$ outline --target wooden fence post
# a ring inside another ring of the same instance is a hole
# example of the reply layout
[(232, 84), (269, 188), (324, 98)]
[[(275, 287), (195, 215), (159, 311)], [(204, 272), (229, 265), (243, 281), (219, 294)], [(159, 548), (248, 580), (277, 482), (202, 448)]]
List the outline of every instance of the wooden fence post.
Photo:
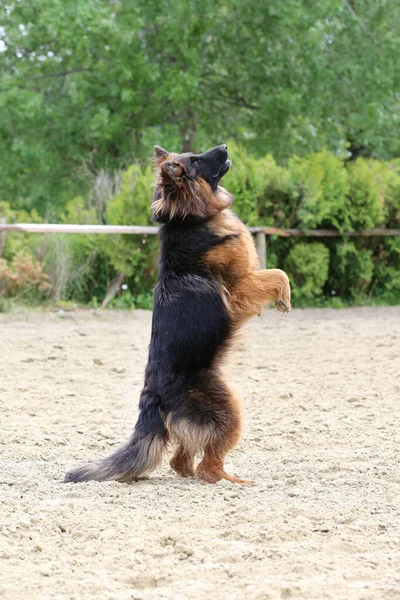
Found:
[(267, 256), (266, 235), (264, 232), (256, 232), (256, 246), (260, 264), (260, 269), (267, 269)]
[[(7, 232), (8, 231), (4, 230), (0, 232), (0, 258), (2, 257), (4, 250), (6, 242)], [(5, 225), (6, 223), (6, 218), (4, 217), (0, 219), (0, 223), (1, 225)]]

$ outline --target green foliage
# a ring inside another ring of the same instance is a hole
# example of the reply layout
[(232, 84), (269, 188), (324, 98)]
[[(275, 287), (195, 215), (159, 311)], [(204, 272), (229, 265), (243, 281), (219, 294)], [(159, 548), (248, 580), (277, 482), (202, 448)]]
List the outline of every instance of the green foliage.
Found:
[[(149, 225), (153, 175), (147, 159), (155, 142), (173, 150), (203, 150), (228, 139), (234, 165), (224, 184), (236, 197), (234, 208), (245, 223), (290, 228), (334, 228), (342, 232), (379, 227), (400, 227), (400, 159), (399, 122), (400, 63), (398, 59), (400, 12), (399, 2), (319, 0), (315, 2), (239, 0), (186, 0), (149, 2), (144, 0), (32, 0), (6, 4), (0, 29), (1, 84), (0, 89), (0, 217), (9, 221)], [(157, 242), (153, 236), (83, 236), (32, 235), (19, 233), (0, 238), (1, 257), (11, 266), (16, 256), (30, 257), (48, 276), (51, 298), (95, 303), (100, 302), (117, 271), (125, 273), (130, 291), (119, 295), (114, 302), (148, 307), (156, 276)], [(394, 302), (400, 295), (399, 239), (323, 239), (318, 244), (274, 237), (269, 240), (269, 266), (289, 265), (296, 284), (294, 295), (297, 302), (358, 302), (367, 297)], [(325, 275), (328, 249), (330, 271)], [(315, 259), (318, 273), (310, 266)]]
[(292, 248), (288, 254), (284, 264), (284, 267), (291, 281), (293, 302), (295, 306), (300, 306), (308, 303), (322, 294), (323, 288), (328, 278), (329, 262), (329, 249), (320, 242), (306, 243), (300, 242)]
[(146, 310), (152, 310), (153, 306), (153, 293), (151, 292), (146, 292), (148, 293), (138, 294), (135, 298), (135, 307), (138, 308)]
[(270, 226), (274, 225), (284, 227), (288, 226), (287, 215), (297, 208), (297, 198), (296, 189), (293, 184), (289, 170), (277, 165), (274, 159), (270, 154), (260, 158), (256, 158), (248, 153), (243, 146), (236, 145), (233, 141), (229, 141), (229, 152), (233, 159), (234, 167), (227, 176), (224, 184), (235, 197), (235, 210), (243, 221), (249, 226), (262, 224)]
[[(318, 228), (335, 229), (343, 232), (380, 226), (398, 227), (400, 212), (400, 162), (394, 160), (387, 163), (361, 158), (349, 163), (325, 151), (292, 158), (286, 167), (279, 166), (270, 154), (258, 159), (247, 153), (243, 146), (230, 142), (233, 167), (223, 184), (235, 195), (233, 208), (248, 225), (264, 224), (270, 226), (301, 229)], [(115, 308), (152, 308), (152, 289), (156, 281), (158, 243), (155, 236), (123, 235), (113, 236), (91, 235), (46, 235), (8, 234), (3, 252), (4, 259), (9, 265), (20, 254), (31, 257), (33, 264), (40, 264), (51, 286), (46, 292), (52, 299), (88, 303), (95, 308), (101, 304), (111, 281), (118, 272), (125, 275), (127, 288), (121, 289), (110, 305)], [(293, 283), (293, 306), (316, 305), (342, 306), (347, 303), (381, 302), (398, 303), (400, 296), (400, 238), (358, 237), (321, 238), (316, 242), (306, 238), (283, 238), (277, 235), (268, 238), (268, 267), (285, 268)], [(84, 196), (78, 196), (67, 202), (59, 220), (65, 223), (104, 223), (126, 225), (150, 225), (150, 206), (152, 198), (154, 174), (150, 165), (133, 164), (122, 173), (110, 175), (104, 172), (93, 181), (93, 188)], [(37, 213), (12, 210), (8, 203), (0, 203), (0, 212), (9, 222), (39, 220)]]
[(374, 263), (374, 287), (373, 289), (375, 296), (390, 304), (399, 303), (400, 293), (400, 237), (394, 237), (385, 239), (378, 247), (377, 252), (377, 259)]
[(128, 289), (124, 291), (115, 298), (114, 298), (110, 304), (110, 307), (116, 309), (135, 309), (137, 308), (142, 309), (151, 310), (153, 306), (153, 298), (151, 293), (149, 293), (134, 295)]
[(343, 168), (343, 160), (335, 156), (330, 155), (325, 151), (309, 155), (302, 158), (295, 157), (289, 164), (292, 179), (297, 188), (297, 195), (299, 199), (297, 214), (298, 225), (305, 230), (310, 229), (332, 227), (341, 230), (348, 228), (347, 215), (345, 211), (348, 182), (347, 170)]
[(357, 248), (356, 243), (347, 241), (337, 243), (332, 251), (332, 255), (330, 285), (334, 293), (341, 297), (359, 300), (364, 297), (368, 289), (372, 279), (374, 267), (373, 254), (372, 250), (360, 247), (360, 241)]
[(94, 309), (98, 309), (99, 307), (99, 302), (97, 296), (93, 296), (89, 303), (89, 306)]
[[(105, 236), (101, 243), (104, 251), (108, 257), (115, 271), (121, 272), (130, 278), (135, 292), (139, 293), (144, 289), (150, 289), (155, 282), (157, 271), (157, 253), (158, 243), (154, 236), (119, 235), (117, 236)], [(133, 165), (123, 174), (120, 192), (109, 202), (105, 215), (108, 224), (131, 225), (149, 225), (151, 217), (150, 208), (152, 197), (154, 176), (150, 165), (143, 169), (137, 165)]]
[[(61, 298), (74, 299), (79, 302), (88, 302), (94, 296), (104, 296), (114, 271), (107, 254), (104, 250), (97, 236), (93, 235), (74, 234), (62, 235), (56, 234), (46, 239), (46, 266), (53, 284), (53, 297), (57, 300)], [(64, 223), (89, 224), (97, 223), (96, 209), (92, 206), (82, 197), (77, 197), (67, 203), (65, 210), (60, 216), (60, 220)]]
[(10, 300), (1, 296), (0, 297), (0, 313), (10, 312), (10, 306), (11, 305)]
[[(248, 225), (262, 224), (281, 227), (306, 229), (323, 228), (345, 231), (359, 231), (376, 227), (400, 227), (400, 162), (395, 160), (388, 163), (360, 158), (347, 164), (339, 157), (330, 155), (327, 151), (292, 158), (287, 168), (278, 167), (270, 155), (255, 160), (242, 148), (230, 143), (233, 157), (233, 168), (226, 180), (226, 187), (237, 196), (233, 207)], [(322, 303), (321, 293), (337, 305), (347, 302), (363, 302), (365, 298), (383, 298), (392, 303), (400, 300), (400, 249), (399, 238), (381, 238), (325, 239), (323, 244), (307, 243), (294, 239), (287, 240), (274, 236), (269, 238), (268, 259), (269, 268), (283, 266), (291, 275), (294, 285), (294, 304), (302, 305), (313, 302)]]
[(400, 220), (400, 159), (389, 161), (387, 168), (387, 185), (385, 197), (385, 204), (387, 208), (386, 227), (395, 228), (399, 226)]
[[(40, 263), (48, 277), (50, 287), (47, 293), (53, 300), (68, 299), (73, 299), (79, 302), (88, 302), (93, 295), (98, 294), (100, 298), (105, 295), (110, 279), (114, 273), (112, 265), (95, 236), (89, 235), (69, 235), (51, 234), (47, 235), (10, 233), (5, 236), (5, 245), (3, 249), (3, 257), (11, 263), (16, 256), (21, 254), (30, 257), (32, 261)], [(82, 198), (76, 198), (67, 204), (65, 213), (60, 215), (60, 220), (65, 223), (88, 223), (95, 222), (93, 209), (88, 207), (86, 201)], [(8, 223), (19, 222), (41, 222), (35, 210), (28, 212), (21, 210), (12, 210), (8, 203), (2, 202), (0, 206), (0, 220), (3, 216)]]
[(358, 160), (349, 165), (348, 171), (349, 175), (349, 190), (347, 208), (348, 217), (352, 228), (361, 231), (373, 228), (383, 224), (386, 216), (385, 195), (389, 172), (386, 165), (373, 160)]
[[(0, 200), (10, 201), (13, 207), (36, 209), (47, 220), (59, 218), (70, 198), (88, 193), (91, 175), (101, 169), (117, 170), (149, 155), (154, 142), (176, 149), (202, 149), (233, 137), (260, 156), (269, 152), (280, 159), (315, 152), (326, 146), (332, 153), (388, 159), (400, 153), (398, 96), (400, 67), (398, 58), (400, 7), (398, 2), (320, 0), (316, 2), (239, 0), (185, 0), (149, 2), (145, 0), (32, 0), (6, 4), (0, 30), (1, 81), (0, 108)], [(306, 181), (308, 191), (319, 183), (314, 181)], [(311, 222), (315, 217), (315, 204), (311, 203)]]
[[(16, 233), (9, 233), (5, 238), (5, 245), (3, 249), (3, 256), (6, 258), (11, 258), (19, 252), (35, 256), (43, 238), (40, 236)], [(42, 220), (35, 209), (28, 211), (22, 209), (18, 210), (12, 209), (10, 203), (0, 201), (0, 220), (5, 219), (5, 222), (10, 224), (18, 222), (22, 222), (40, 223)]]
[(347, 213), (348, 181), (348, 173), (341, 158), (328, 154), (327, 150), (302, 157), (292, 157), (287, 168), (278, 166), (271, 155), (260, 158), (255, 158), (233, 142), (229, 142), (230, 152), (233, 158), (234, 167), (227, 177), (226, 184), (230, 190), (238, 199), (235, 203), (235, 208), (242, 219), (249, 225), (257, 225), (262, 224), (287, 228), (299, 227), (304, 230), (318, 228), (333, 227), (342, 231), (349, 230), (350, 225)]
[(44, 256), (43, 260), (46, 271), (49, 275), (49, 280), (52, 286), (51, 298), (55, 300), (63, 299), (76, 301), (82, 303), (88, 302), (93, 296), (104, 297), (114, 272), (106, 254), (100, 246), (96, 236), (82, 235), (54, 234), (44, 238), (41, 251)]
[(110, 308), (123, 309), (135, 309), (135, 299), (129, 290), (127, 290), (112, 300), (110, 304)]
[(60, 220), (64, 223), (87, 224), (93, 224), (97, 223), (97, 218), (95, 208), (91, 207), (87, 207), (87, 204), (85, 198), (81, 196), (78, 196), (66, 203), (64, 211), (60, 216)]

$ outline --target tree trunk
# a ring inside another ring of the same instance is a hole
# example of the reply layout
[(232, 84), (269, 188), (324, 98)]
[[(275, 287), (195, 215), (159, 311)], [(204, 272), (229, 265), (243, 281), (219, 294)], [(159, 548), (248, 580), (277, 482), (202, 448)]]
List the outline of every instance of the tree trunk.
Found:
[(101, 308), (106, 308), (111, 301), (117, 294), (126, 278), (125, 274), (119, 273), (113, 278), (110, 284), (107, 291), (106, 295), (102, 303)]
[(196, 127), (196, 123), (195, 118), (193, 114), (189, 114), (184, 122), (184, 125), (181, 129), (182, 145), (182, 152), (194, 152), (196, 141), (196, 133), (197, 135)]

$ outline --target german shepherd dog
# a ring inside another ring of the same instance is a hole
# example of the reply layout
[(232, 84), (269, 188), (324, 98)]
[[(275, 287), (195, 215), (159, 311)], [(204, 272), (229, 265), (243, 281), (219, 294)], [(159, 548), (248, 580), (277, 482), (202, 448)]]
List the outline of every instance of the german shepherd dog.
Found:
[[(218, 183), (231, 167), (226, 145), (220, 145), (202, 154), (175, 154), (155, 145), (155, 160), (157, 167), (157, 181), (152, 209), (155, 220), (161, 223), (160, 232), (159, 280), (155, 290), (151, 340), (143, 390), (140, 397), (138, 419), (130, 439), (110, 456), (101, 461), (90, 463), (68, 473), (65, 482), (117, 480), (123, 482), (133, 480), (157, 467), (169, 443), (175, 445), (175, 452), (170, 461), (171, 468), (182, 477), (196, 476), (210, 483), (225, 479), (234, 483), (251, 483), (224, 472), (224, 457), (239, 442), (242, 426), (240, 401), (223, 377), (220, 366), (235, 334), (250, 317), (260, 314), (265, 304), (273, 303), (280, 312), (290, 311), (290, 287), (287, 275), (279, 269), (261, 270), (252, 237), (246, 227), (230, 209), (233, 197)], [(198, 453), (204, 454), (196, 469), (194, 460)]]

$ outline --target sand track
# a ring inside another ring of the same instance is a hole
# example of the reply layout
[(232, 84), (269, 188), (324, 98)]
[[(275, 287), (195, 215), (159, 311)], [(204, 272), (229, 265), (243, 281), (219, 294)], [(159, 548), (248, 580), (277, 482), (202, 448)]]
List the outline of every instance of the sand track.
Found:
[(245, 488), (223, 482), (214, 486), (177, 478), (165, 464), (148, 479), (131, 485), (113, 483), (61, 484), (65, 470), (91, 458), (103, 457), (126, 438), (134, 421), (144, 370), (151, 323), (151, 313), (85, 312), (50, 314), (0, 315), (0, 596), (3, 600), (74, 599), (182, 599), (186, 600), (237, 599), (374, 600), (400, 598), (400, 469), (399, 465), (400, 335), (400, 308), (377, 309), (305, 310), (282, 315), (272, 310), (252, 321), (231, 360), (230, 375), (245, 404), (246, 424), (243, 442), (227, 460), (227, 471), (257, 481), (257, 487)]

